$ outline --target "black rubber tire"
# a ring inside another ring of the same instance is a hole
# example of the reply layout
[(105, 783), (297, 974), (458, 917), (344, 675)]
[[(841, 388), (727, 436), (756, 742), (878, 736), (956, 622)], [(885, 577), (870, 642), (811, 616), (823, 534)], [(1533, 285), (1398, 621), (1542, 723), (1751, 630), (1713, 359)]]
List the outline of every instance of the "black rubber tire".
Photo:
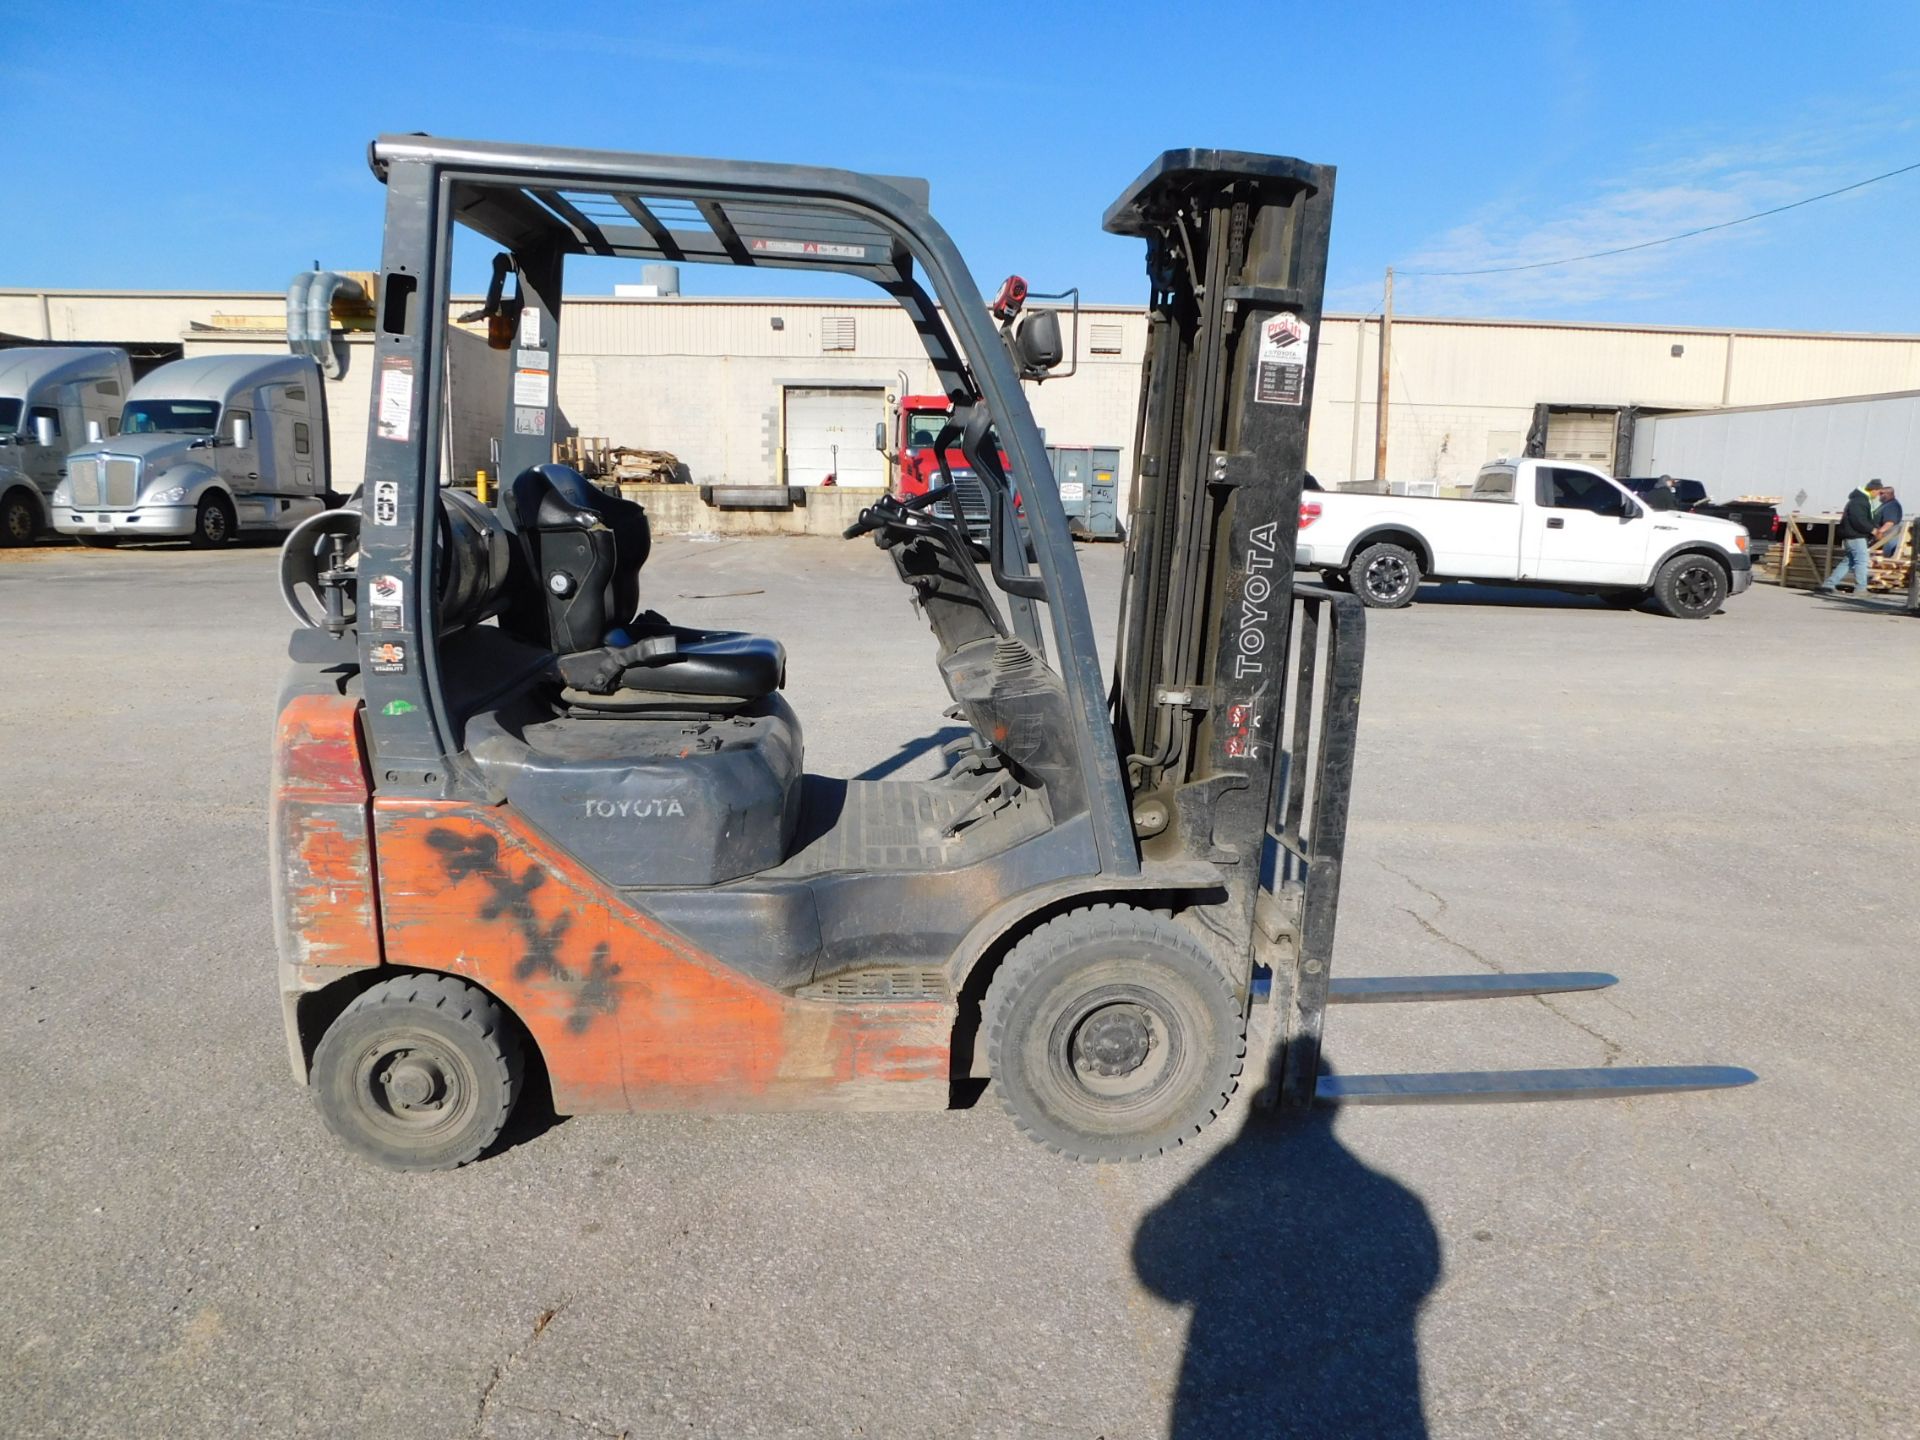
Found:
[(13, 547), (29, 545), (37, 538), (40, 530), (39, 509), (33, 498), (23, 487), (15, 486), (0, 498), (0, 546)]
[[(482, 991), (450, 975), (409, 974), (376, 984), (354, 999), (326, 1031), (315, 1052), (311, 1083), (324, 1122), (351, 1150), (385, 1168), (410, 1171), (453, 1169), (477, 1159), (497, 1138), (519, 1098), (525, 1066), (518, 1032), (501, 1007)], [(422, 1069), (427, 1075), (428, 1101), (410, 1106), (399, 1092), (409, 1077), (419, 1084)], [(413, 1061), (413, 1076), (395, 1076), (399, 1065)]]
[(119, 543), (119, 537), (111, 535), (83, 535), (76, 537), (81, 545), (88, 548), (105, 549), (115, 548)]
[(1658, 608), (1669, 617), (1682, 619), (1707, 619), (1722, 607), (1730, 591), (1730, 573), (1724, 565), (1706, 554), (1688, 553), (1670, 558), (1661, 565), (1656, 575), (1652, 593)]
[(233, 542), (237, 529), (237, 521), (232, 504), (224, 496), (215, 494), (202, 498), (197, 509), (194, 526), (190, 539), (191, 547), (199, 549), (213, 549), (225, 547)]
[[(1244, 1016), (1225, 977), (1194, 936), (1170, 917), (1127, 906), (1102, 904), (1051, 919), (1021, 940), (1002, 962), (982, 1007), (990, 1069), (1002, 1103), (1020, 1129), (1053, 1152), (1084, 1161), (1135, 1161), (1166, 1153), (1197, 1135), (1225, 1108), (1243, 1070), (1246, 1050)], [(1098, 1074), (1085, 1043), (1094, 1018), (1124, 1027), (1145, 1048), (1129, 1070)]]
[(1423, 576), (1418, 557), (1406, 547), (1390, 542), (1376, 542), (1366, 546), (1355, 556), (1348, 573), (1352, 590), (1367, 607), (1379, 609), (1403, 608), (1413, 601)]

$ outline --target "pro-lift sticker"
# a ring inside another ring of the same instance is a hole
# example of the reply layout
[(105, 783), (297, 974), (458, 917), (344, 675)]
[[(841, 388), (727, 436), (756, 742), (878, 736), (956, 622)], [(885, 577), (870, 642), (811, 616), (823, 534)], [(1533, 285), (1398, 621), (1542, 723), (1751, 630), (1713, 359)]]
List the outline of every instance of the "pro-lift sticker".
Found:
[(372, 578), (369, 584), (369, 600), (372, 628), (376, 630), (399, 630), (405, 628), (402, 612), (404, 593), (404, 583), (398, 576), (380, 575)]
[(382, 361), (380, 379), (377, 430), (378, 438), (406, 443), (410, 439), (414, 397), (414, 378), (412, 361), (405, 357), (389, 356)]
[(404, 673), (407, 668), (407, 657), (405, 645), (398, 641), (386, 641), (372, 646), (371, 657), (372, 669), (378, 673)]
[(1255, 398), (1258, 402), (1300, 406), (1304, 397), (1304, 379), (1311, 327), (1293, 315), (1281, 314), (1263, 322), (1258, 350), (1258, 367)]

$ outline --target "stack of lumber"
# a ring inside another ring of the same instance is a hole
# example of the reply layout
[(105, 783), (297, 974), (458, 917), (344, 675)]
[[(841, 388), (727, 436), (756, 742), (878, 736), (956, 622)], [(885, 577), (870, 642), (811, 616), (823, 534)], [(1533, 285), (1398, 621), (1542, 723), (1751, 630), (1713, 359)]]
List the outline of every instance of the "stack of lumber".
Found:
[(621, 485), (623, 495), (627, 486), (680, 483), (682, 479), (679, 459), (672, 452), (616, 446), (606, 452), (611, 477)]

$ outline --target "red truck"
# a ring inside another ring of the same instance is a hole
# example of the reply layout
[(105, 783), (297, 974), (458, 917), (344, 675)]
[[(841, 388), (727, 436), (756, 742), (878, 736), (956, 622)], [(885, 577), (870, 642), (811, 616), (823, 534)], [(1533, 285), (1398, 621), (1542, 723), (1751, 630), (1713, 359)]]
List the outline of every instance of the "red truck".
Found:
[[(892, 434), (889, 438), (885, 422), (876, 427), (876, 445), (894, 461), (896, 472), (891, 494), (902, 500), (923, 494), (943, 482), (934, 445), (951, 418), (951, 403), (942, 395), (902, 395), (893, 405)], [(954, 438), (944, 452), (956, 495), (935, 505), (935, 514), (951, 517), (953, 500), (957, 499), (970, 539), (979, 546), (987, 545), (990, 523), (990, 494)], [(1002, 467), (1011, 473), (1011, 463), (1003, 449), (1000, 453)]]

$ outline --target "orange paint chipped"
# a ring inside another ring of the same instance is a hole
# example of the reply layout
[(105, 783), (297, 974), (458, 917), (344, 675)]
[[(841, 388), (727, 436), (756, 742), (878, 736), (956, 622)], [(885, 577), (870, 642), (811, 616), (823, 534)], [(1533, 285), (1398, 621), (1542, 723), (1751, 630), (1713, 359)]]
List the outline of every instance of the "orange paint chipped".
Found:
[(271, 829), (276, 899), (284, 940), (293, 952), (282, 957), (293, 965), (356, 967), (380, 964), (381, 954), (369, 824), (369, 783), (358, 730), (358, 702), (341, 696), (301, 696), (291, 700), (280, 716), (275, 743)]

